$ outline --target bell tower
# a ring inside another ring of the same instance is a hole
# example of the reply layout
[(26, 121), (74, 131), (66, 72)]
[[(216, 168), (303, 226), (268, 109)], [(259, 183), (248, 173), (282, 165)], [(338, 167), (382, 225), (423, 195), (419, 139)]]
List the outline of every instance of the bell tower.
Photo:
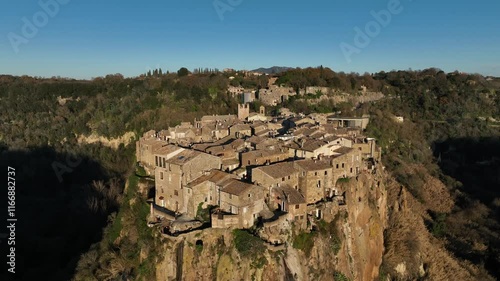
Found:
[(245, 103), (246, 104), (238, 104), (238, 119), (241, 120), (246, 120), (249, 116), (249, 105)]

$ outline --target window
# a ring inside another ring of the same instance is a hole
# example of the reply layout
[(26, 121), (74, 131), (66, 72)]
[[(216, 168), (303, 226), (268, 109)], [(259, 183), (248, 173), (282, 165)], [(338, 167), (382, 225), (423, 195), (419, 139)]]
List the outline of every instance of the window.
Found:
[(289, 179), (292, 177), (288, 176), (288, 180)]
[(321, 182), (322, 181), (318, 180), (317, 187), (320, 188), (321, 186)]
[(352, 173), (353, 172), (353, 168), (351, 167), (350, 169), (350, 173)]
[(339, 164), (336, 164), (336, 169), (340, 168), (339, 167)]
[(166, 160), (167, 159), (163, 158), (163, 166), (165, 169), (166, 165)]
[(232, 194), (229, 194), (229, 199), (232, 199)]
[(285, 181), (285, 177), (284, 178), (283, 176), (282, 181)]
[(299, 204), (295, 205), (295, 209), (299, 209), (299, 205), (297, 205)]
[(328, 171), (326, 171), (325, 170), (324, 175), (328, 175)]
[(177, 196), (178, 196), (178, 191), (176, 190), (174, 190), (174, 195)]
[(251, 198), (251, 194), (248, 194), (248, 197)]
[(251, 163), (251, 160), (248, 160), (248, 165), (252, 164)]
[(155, 165), (158, 166), (159, 165), (158, 160), (158, 156), (155, 156)]
[(344, 162), (343, 164), (342, 162), (342, 168), (346, 167), (345, 166)]
[(316, 176), (319, 174), (316, 172), (313, 174)]
[(160, 179), (163, 180), (163, 172), (160, 172)]
[(306, 174), (306, 172), (304, 170), (302, 173), (302, 176), (305, 176)]

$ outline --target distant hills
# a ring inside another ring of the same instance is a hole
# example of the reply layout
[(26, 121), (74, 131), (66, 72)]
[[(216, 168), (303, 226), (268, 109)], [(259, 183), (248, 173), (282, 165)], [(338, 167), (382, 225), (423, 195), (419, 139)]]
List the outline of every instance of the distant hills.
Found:
[(260, 68), (253, 70), (252, 71), (252, 72), (256, 72), (268, 74), (276, 74), (284, 72), (290, 69), (292, 69), (292, 67), (288, 67), (272, 66), (274, 67), (266, 68)]

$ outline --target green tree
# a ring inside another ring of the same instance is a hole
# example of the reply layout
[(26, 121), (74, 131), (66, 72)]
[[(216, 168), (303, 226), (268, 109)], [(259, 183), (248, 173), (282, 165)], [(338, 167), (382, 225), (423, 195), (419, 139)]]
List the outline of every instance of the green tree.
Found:
[(177, 73), (179, 77), (187, 76), (189, 74), (189, 70), (187, 68), (184, 67), (180, 68), (177, 72)]

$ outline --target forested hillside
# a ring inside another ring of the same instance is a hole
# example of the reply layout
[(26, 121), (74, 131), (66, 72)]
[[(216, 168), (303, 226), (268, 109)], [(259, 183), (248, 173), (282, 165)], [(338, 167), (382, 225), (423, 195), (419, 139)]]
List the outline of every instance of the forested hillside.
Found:
[[(111, 222), (122, 206), (124, 182), (134, 171), (134, 144), (116, 150), (99, 144), (78, 144), (78, 136), (94, 134), (114, 139), (130, 131), (137, 136), (150, 129), (158, 130), (208, 114), (236, 114), (238, 99), (227, 94), (227, 85), (264, 88), (268, 78), (239, 76), (231, 81), (227, 78), (237, 73), (177, 73), (161, 74), (156, 72), (139, 78), (124, 78), (120, 75), (110, 75), (90, 81), (0, 76), (0, 165), (17, 167), (18, 209), (22, 218), (19, 230), (19, 268), (24, 277), (33, 279), (43, 275), (46, 280), (67, 280), (74, 274), (80, 255), (88, 251), (92, 244), (101, 241), (103, 228)], [(341, 110), (344, 115), (370, 114), (372, 118), (366, 134), (375, 137), (383, 150), (383, 163), (389, 172), (425, 206), (439, 205), (423, 192), (428, 176), (438, 178), (444, 183), (454, 202), (450, 211), (438, 212), (428, 207), (427, 229), (458, 258), (467, 260), (494, 276), (500, 276), (500, 176), (500, 80), (459, 73), (445, 73), (437, 69), (418, 71), (397, 71), (363, 75), (339, 73), (321, 68), (293, 69), (279, 74), (277, 83), (298, 89), (307, 86), (323, 86), (355, 94), (361, 86), (384, 93), (385, 99), (355, 107), (336, 104), (323, 104), (322, 109)], [(301, 109), (308, 99), (298, 97), (285, 103), (288, 108)], [(394, 116), (404, 117), (404, 123), (394, 122)], [(392, 273), (392, 265), (388, 261), (386, 271)], [(318, 106), (305, 106), (312, 113)], [(140, 253), (128, 252), (133, 259)]]

